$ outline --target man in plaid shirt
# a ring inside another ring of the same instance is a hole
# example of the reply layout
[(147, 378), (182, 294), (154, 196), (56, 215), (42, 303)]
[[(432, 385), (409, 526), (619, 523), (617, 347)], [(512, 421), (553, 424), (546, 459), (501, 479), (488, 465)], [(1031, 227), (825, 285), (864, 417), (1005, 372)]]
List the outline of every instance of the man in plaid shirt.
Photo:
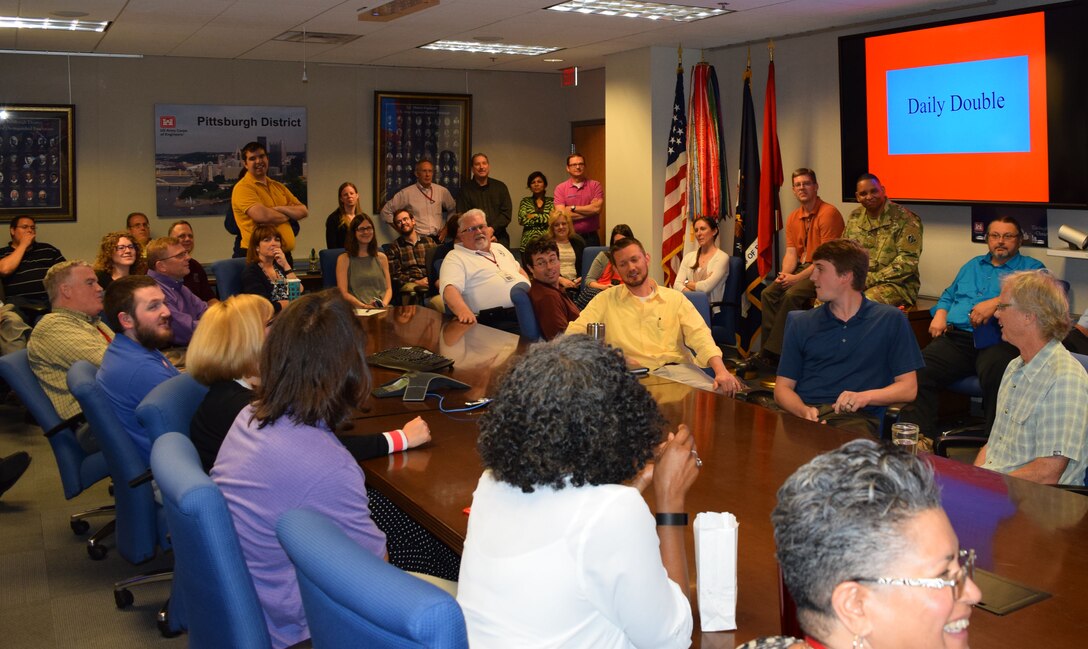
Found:
[(1002, 379), (997, 398), (997, 415), (988, 441), (975, 460), (976, 465), (1032, 481), (1047, 484), (1084, 485), (1088, 457), (1088, 372), (1060, 343), (1072, 326), (1064, 289), (1046, 271), (1020, 271), (1004, 277), (996, 313), (1002, 330), (1002, 338), (1018, 348), (1020, 355), (1009, 363)]
[(428, 277), (428, 263), (433, 257), (437, 244), (435, 240), (429, 236), (419, 234), (415, 228), (415, 215), (411, 206), (406, 206), (396, 211), (393, 217), (393, 226), (401, 235), (392, 244), (390, 259), (390, 274), (395, 290), (402, 296), (425, 296), (430, 288)]

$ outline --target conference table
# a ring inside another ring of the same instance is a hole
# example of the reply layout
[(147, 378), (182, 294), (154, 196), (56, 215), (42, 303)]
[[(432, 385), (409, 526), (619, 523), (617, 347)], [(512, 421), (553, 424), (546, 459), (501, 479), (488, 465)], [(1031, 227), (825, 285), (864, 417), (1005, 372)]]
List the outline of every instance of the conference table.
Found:
[[(649, 375), (641, 380), (659, 404), (671, 428), (683, 422), (692, 430), (704, 466), (687, 499), (688, 511), (732, 512), (739, 522), (737, 630), (703, 634), (696, 628), (692, 646), (729, 649), (751, 638), (781, 633), (779, 580), (770, 517), (778, 487), (797, 467), (857, 435)], [(1076, 646), (1088, 632), (1088, 605), (1085, 600), (1088, 556), (1081, 547), (1088, 534), (1088, 497), (1004, 476), (939, 457), (929, 457), (941, 484), (943, 502), (963, 548), (975, 548), (978, 568), (1053, 596), (1003, 616), (976, 609), (971, 619), (970, 642), (976, 647)], [(414, 450), (362, 462), (367, 481), (454, 550), (462, 550), (473, 492), (482, 470), (475, 446), (479, 412), (440, 413), (435, 397), (419, 403), (370, 398), (355, 421), (355, 432), (366, 433), (397, 428), (414, 415), (422, 415), (431, 427), (432, 442)], [(419, 308), (409, 313), (388, 312), (367, 318), (368, 353), (403, 344), (420, 345), (456, 360), (451, 375), (473, 386), (468, 390), (447, 393), (445, 408), (455, 408), (467, 401), (493, 395), (502, 373), (528, 345), (515, 336), (479, 325), (467, 326), (444, 320), (435, 312)], [(688, 554), (693, 591), (695, 584), (693, 536), (688, 535)], [(374, 368), (375, 383), (397, 377), (400, 373)]]

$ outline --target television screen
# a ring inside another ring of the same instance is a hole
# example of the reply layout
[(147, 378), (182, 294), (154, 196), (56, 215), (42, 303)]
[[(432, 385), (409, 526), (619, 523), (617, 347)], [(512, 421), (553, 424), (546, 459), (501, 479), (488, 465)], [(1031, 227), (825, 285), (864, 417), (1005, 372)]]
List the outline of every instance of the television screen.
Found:
[(867, 171), (877, 175), (897, 200), (914, 202), (1035, 204), (1072, 207), (1088, 206), (1088, 129), (1085, 110), (1088, 92), (1082, 25), (1088, 24), (1088, 4), (1080, 1), (1025, 11), (840, 38), (840, 99), (842, 124), (843, 200), (853, 200), (856, 177)]

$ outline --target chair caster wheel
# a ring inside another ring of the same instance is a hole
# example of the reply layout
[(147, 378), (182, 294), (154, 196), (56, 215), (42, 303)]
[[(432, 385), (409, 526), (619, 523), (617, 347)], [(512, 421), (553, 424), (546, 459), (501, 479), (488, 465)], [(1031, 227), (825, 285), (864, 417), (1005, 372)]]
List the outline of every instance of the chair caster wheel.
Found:
[(90, 525), (85, 519), (75, 519), (70, 521), (70, 526), (74, 534), (78, 535), (82, 535), (89, 531)]
[(169, 615), (169, 609), (170, 601), (168, 598), (158, 613), (156, 623), (160, 633), (165, 638), (171, 638), (176, 637), (182, 634), (184, 630), (175, 630), (171, 629)]
[(115, 604), (118, 609), (124, 609), (132, 605), (134, 601), (134, 597), (129, 589), (120, 589), (114, 591)]
[(108, 551), (107, 547), (100, 545), (88, 545), (87, 550), (88, 554), (92, 560), (99, 561), (104, 559), (107, 555)]

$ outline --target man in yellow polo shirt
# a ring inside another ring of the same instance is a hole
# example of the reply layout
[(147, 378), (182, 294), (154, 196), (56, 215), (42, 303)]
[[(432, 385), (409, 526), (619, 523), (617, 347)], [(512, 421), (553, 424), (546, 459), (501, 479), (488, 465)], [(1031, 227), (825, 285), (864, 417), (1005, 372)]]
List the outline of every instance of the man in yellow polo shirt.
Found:
[[(709, 328), (694, 306), (681, 292), (659, 285), (648, 275), (650, 257), (638, 239), (626, 238), (614, 243), (611, 248), (613, 264), (623, 283), (603, 291), (593, 298), (578, 318), (567, 326), (566, 333), (586, 333), (588, 323), (605, 323), (605, 342), (622, 350), (629, 362), (646, 368), (652, 372), (699, 387), (716, 390), (731, 395), (743, 387), (740, 381), (726, 370), (722, 360), (722, 352), (714, 342)], [(695, 365), (711, 368), (715, 377), (711, 380), (699, 370), (681, 371)]]
[(295, 245), (295, 238), (290, 221), (298, 221), (308, 216), (308, 210), (285, 185), (267, 177), (268, 157), (264, 146), (257, 142), (250, 142), (243, 147), (240, 154), (247, 173), (234, 186), (232, 194), (232, 207), (235, 219), (241, 234), (241, 248), (246, 249), (256, 224), (269, 224), (276, 227), (282, 238), (282, 250), (289, 255)]

